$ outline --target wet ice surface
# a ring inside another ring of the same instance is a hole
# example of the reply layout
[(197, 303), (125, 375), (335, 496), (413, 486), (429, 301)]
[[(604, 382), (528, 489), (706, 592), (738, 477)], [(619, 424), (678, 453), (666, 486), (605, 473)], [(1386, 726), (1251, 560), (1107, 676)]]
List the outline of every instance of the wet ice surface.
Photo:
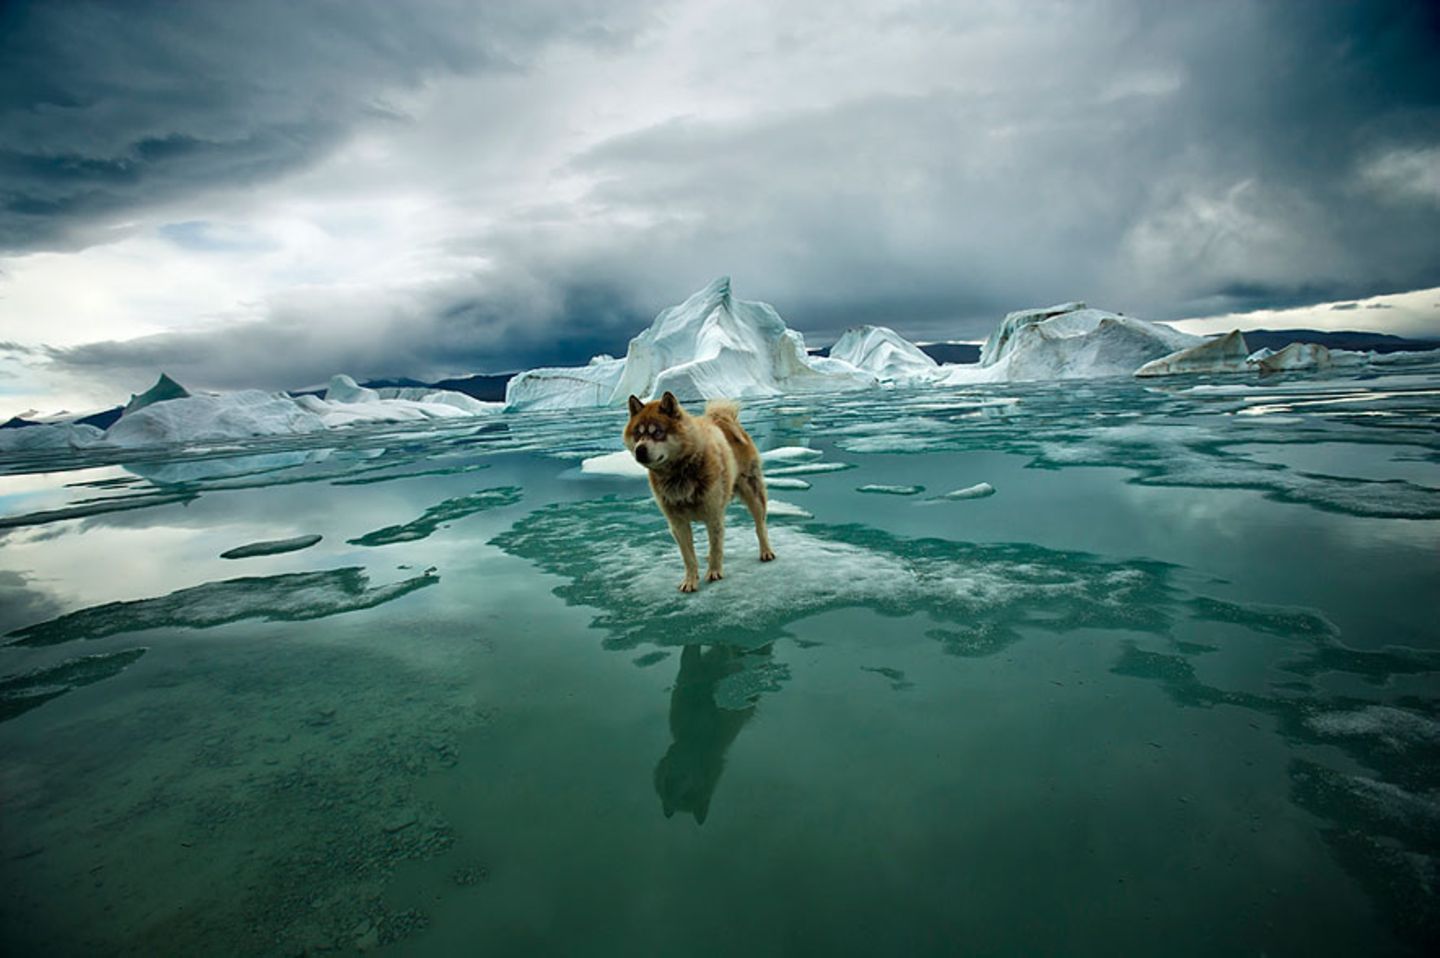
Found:
[[(656, 508), (618, 456), (622, 411), (516, 415), (213, 447), (118, 463), (100, 453), (26, 454), (0, 466), (0, 937), (7, 953), (278, 954), (391, 947), (399, 953), (747, 953), (1425, 953), (1440, 931), (1440, 706), (1435, 602), (1440, 569), (1440, 376), (1424, 367), (1370, 378), (1071, 383), (849, 395), (747, 405), (742, 418), (771, 457), (773, 563), (760, 563), (748, 513), (728, 513), (726, 579), (679, 595), (680, 557)], [(948, 503), (943, 496), (984, 484), (997, 493)]]

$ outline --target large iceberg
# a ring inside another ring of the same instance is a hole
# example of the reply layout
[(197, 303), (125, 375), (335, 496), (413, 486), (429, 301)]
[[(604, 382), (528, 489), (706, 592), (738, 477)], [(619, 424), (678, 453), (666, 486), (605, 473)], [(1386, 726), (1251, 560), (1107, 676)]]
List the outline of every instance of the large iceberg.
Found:
[(1044, 308), (1010, 312), (982, 346), (979, 365), (946, 367), (945, 384), (1003, 381), (1026, 381), (1129, 376), (1147, 362), (1202, 342), (1201, 337), (1183, 333), (1168, 326), (1087, 307), (1083, 302), (1072, 302)]
[(122, 446), (142, 446), (199, 441), (220, 441), (261, 436), (292, 435), (321, 431), (327, 427), (321, 418), (282, 393), (267, 393), (257, 389), (217, 395), (194, 395), (158, 401), (127, 413), (105, 432), (105, 442)]
[(829, 350), (830, 358), (843, 361), (884, 381), (904, 383), (934, 379), (939, 368), (935, 360), (918, 347), (888, 327), (867, 325), (848, 329)]
[(661, 312), (650, 327), (632, 339), (624, 360), (599, 359), (586, 367), (536, 369), (516, 375), (507, 387), (507, 406), (512, 409), (545, 409), (620, 404), (631, 394), (647, 398), (670, 390), (683, 400), (713, 398), (745, 398), (862, 388), (875, 385), (878, 378), (840, 359), (815, 360), (807, 355), (801, 333), (789, 329), (771, 305), (734, 299), (729, 277), (721, 277), (677, 305)]

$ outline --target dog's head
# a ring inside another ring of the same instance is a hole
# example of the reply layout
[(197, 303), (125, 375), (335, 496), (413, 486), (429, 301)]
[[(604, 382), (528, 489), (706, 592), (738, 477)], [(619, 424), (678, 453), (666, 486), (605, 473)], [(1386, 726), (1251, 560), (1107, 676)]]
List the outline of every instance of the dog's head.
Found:
[(645, 403), (633, 395), (629, 397), (630, 419), (624, 431), (624, 443), (639, 463), (650, 470), (675, 459), (684, 446), (687, 427), (687, 414), (674, 395), (667, 390), (659, 400)]

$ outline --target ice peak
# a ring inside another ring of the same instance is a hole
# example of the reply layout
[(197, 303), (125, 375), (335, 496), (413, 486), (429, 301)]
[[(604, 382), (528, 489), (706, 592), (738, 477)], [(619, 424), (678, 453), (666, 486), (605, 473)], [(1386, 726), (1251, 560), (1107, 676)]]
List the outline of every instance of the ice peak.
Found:
[(142, 393), (132, 395), (123, 412), (127, 414), (155, 403), (174, 399), (185, 398), (191, 395), (189, 391), (162, 372), (155, 384)]

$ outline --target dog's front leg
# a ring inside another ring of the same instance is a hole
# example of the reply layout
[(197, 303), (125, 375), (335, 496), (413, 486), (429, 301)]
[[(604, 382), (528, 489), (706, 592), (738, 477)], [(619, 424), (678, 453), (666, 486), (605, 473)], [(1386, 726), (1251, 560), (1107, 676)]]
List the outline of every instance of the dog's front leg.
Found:
[(708, 544), (707, 567), (707, 581), (716, 581), (723, 578), (723, 560), (724, 520), (723, 513), (718, 517), (706, 520)]
[(695, 592), (698, 587), (698, 563), (694, 549), (692, 528), (689, 520), (669, 519), (672, 534), (681, 552), (685, 567), (685, 577), (678, 589), (683, 592)]

